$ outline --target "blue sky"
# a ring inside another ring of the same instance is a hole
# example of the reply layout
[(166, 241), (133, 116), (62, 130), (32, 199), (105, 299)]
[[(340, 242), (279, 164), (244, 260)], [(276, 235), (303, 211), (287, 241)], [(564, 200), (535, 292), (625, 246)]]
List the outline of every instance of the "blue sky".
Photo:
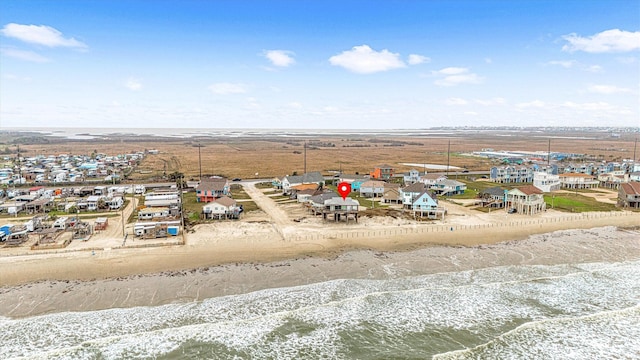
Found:
[(0, 4), (0, 127), (75, 127), (304, 128), (422, 128), (442, 126), (640, 126), (640, 1), (579, 1), (223, 1), (55, 1), (3, 0)]

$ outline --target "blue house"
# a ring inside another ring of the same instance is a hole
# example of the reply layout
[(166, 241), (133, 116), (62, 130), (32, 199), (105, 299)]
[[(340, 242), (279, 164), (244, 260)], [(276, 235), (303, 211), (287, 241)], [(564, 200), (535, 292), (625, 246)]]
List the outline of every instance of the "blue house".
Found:
[(437, 218), (438, 214), (441, 214), (444, 220), (445, 209), (438, 207), (438, 202), (435, 196), (430, 191), (425, 190), (416, 197), (412, 205), (412, 209), (414, 217), (418, 215), (422, 217), (426, 216), (431, 219)]

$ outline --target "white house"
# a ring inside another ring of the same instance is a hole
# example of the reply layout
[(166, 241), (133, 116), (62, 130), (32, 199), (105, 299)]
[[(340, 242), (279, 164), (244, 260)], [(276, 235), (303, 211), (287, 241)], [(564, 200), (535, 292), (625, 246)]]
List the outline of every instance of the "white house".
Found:
[(90, 211), (94, 211), (98, 210), (98, 203), (102, 197), (102, 196), (95, 195), (93, 196), (89, 196), (86, 201), (87, 205), (87, 210)]
[(123, 198), (118, 196), (110, 199), (106, 202), (110, 209), (112, 210), (116, 210), (121, 208), (124, 203)]
[(360, 185), (360, 195), (367, 197), (382, 197), (384, 193), (385, 183), (384, 181), (369, 180), (371, 181), (366, 181)]
[(544, 192), (550, 192), (554, 191), (559, 190), (561, 185), (559, 175), (556, 175), (544, 172), (534, 172), (533, 186), (534, 186)]
[(241, 211), (235, 200), (227, 196), (223, 196), (203, 206), (202, 214), (205, 219), (217, 219), (234, 218), (238, 218)]
[(170, 215), (169, 208), (163, 207), (154, 207), (152, 208), (145, 208), (138, 211), (138, 219), (141, 220), (150, 220), (152, 219), (168, 217)]
[(311, 173), (306, 173), (300, 176), (291, 176), (287, 175), (282, 179), (281, 184), (284, 194), (291, 194), (291, 187), (294, 186), (304, 184), (317, 184), (320, 186), (324, 185), (324, 179), (320, 172), (309, 172)]

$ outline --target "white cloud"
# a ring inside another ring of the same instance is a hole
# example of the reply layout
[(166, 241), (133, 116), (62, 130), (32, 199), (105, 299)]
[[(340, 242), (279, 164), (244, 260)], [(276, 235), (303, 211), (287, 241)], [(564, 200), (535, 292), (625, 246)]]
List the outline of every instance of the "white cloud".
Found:
[(445, 104), (448, 105), (452, 106), (455, 105), (467, 105), (468, 103), (469, 102), (465, 100), (460, 98), (449, 98), (445, 100)]
[(433, 82), (435, 85), (448, 87), (463, 84), (477, 84), (482, 82), (483, 78), (474, 73), (469, 72), (468, 68), (451, 67), (447, 67), (437, 71), (432, 72), (433, 75), (438, 76), (445, 76)]
[(142, 89), (142, 85), (140, 81), (138, 79), (130, 78), (125, 82), (125, 87), (133, 91), (138, 91)]
[(329, 58), (329, 62), (335, 66), (339, 66), (356, 73), (365, 74), (380, 72), (400, 68), (406, 67), (406, 64), (401, 60), (399, 53), (392, 53), (385, 49), (378, 52), (372, 49), (368, 45), (354, 46), (352, 49), (333, 56)]
[(208, 89), (214, 93), (219, 95), (236, 94), (247, 93), (246, 85), (238, 83), (216, 83), (209, 86)]
[(632, 32), (616, 29), (612, 29), (601, 32), (589, 37), (581, 37), (574, 33), (561, 37), (569, 43), (562, 46), (562, 50), (570, 52), (581, 51), (593, 53), (627, 52), (636, 50), (640, 50), (640, 31)]
[(25, 42), (50, 47), (61, 47), (82, 48), (86, 48), (87, 45), (73, 38), (65, 38), (62, 33), (55, 28), (43, 25), (24, 25), (12, 23), (9, 23), (0, 31), (4, 36), (18, 39)]
[(587, 71), (595, 73), (600, 72), (602, 71), (602, 67), (598, 65), (589, 65), (584, 67), (584, 70)]
[(519, 103), (515, 105), (518, 108), (542, 108), (546, 106), (546, 104), (542, 101), (538, 100), (534, 100), (534, 101), (523, 103)]
[(39, 62), (41, 63), (50, 61), (49, 59), (41, 55), (31, 51), (26, 51), (17, 49), (7, 48), (2, 48), (0, 51), (3, 55), (14, 58), (26, 61), (35, 62)]
[(408, 58), (408, 63), (411, 65), (416, 65), (430, 62), (430, 58), (421, 55), (415, 54), (410, 54)]
[(301, 103), (297, 102), (292, 102), (288, 104), (289, 107), (295, 109), (299, 109), (303, 108), (303, 105)]
[(467, 68), (451, 67), (447, 67), (437, 71), (434, 71), (434, 74), (439, 75), (454, 75), (466, 73), (470, 70)]
[(560, 66), (567, 69), (574, 68), (585, 71), (592, 72), (596, 73), (602, 71), (602, 67), (598, 65), (586, 65), (574, 60), (554, 60), (547, 62), (547, 66), (548, 65)]
[(274, 66), (283, 67), (287, 67), (291, 65), (295, 64), (295, 59), (291, 56), (295, 54), (291, 51), (281, 50), (265, 50), (263, 54)]
[(627, 88), (623, 88), (612, 85), (592, 85), (587, 88), (587, 91), (592, 93), (607, 94), (624, 93), (628, 93), (632, 92), (632, 90)]
[(577, 63), (577, 61), (573, 60), (553, 60), (555, 61), (550, 61), (546, 64), (553, 65), (557, 65), (566, 68), (570, 68), (574, 67)]

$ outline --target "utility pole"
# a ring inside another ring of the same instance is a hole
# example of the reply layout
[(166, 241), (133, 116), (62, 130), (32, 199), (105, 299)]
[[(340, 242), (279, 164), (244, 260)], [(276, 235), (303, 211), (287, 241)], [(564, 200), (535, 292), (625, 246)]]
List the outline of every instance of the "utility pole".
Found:
[(551, 139), (549, 137), (548, 142), (548, 148), (547, 161), (548, 159), (547, 163), (548, 167), (550, 164), (550, 158), (551, 154), (550, 156), (551, 143)]
[(201, 157), (201, 145), (202, 144), (198, 143), (198, 149), (199, 167), (199, 178), (200, 182), (202, 178), (202, 174)]
[(448, 142), (447, 159), (447, 164), (446, 175), (450, 174), (449, 173), (450, 167), (450, 139)]
[(305, 139), (304, 144), (304, 173), (302, 174), (306, 174), (307, 172), (307, 142)]
[(634, 166), (637, 160), (636, 157), (636, 153), (638, 138), (636, 137), (634, 145), (634, 154), (633, 156)]

